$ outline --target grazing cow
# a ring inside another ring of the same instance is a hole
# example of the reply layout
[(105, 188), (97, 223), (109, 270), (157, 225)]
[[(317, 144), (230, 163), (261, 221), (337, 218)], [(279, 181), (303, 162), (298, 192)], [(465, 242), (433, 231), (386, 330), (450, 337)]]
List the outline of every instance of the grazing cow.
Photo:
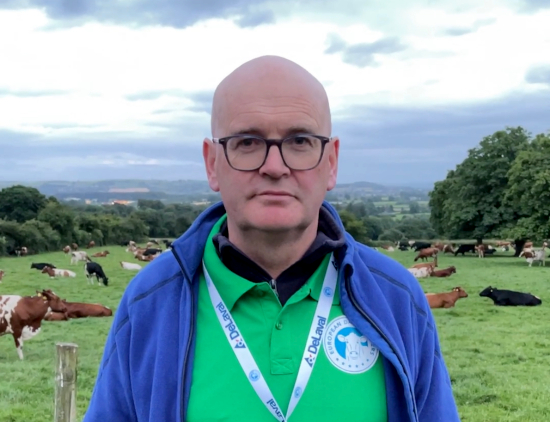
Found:
[(87, 262), (84, 267), (86, 276), (89, 283), (93, 285), (93, 277), (95, 274), (97, 281), (99, 287), (100, 283), (100, 277), (102, 280), (104, 285), (107, 286), (108, 284), (108, 279), (104, 272), (102, 268), (98, 263), (94, 262)]
[(435, 248), (439, 250), (439, 251), (443, 251), (445, 245), (444, 244), (440, 242), (436, 242), (433, 246)]
[(57, 312), (52, 312), (43, 319), (49, 321), (65, 321), (69, 319), (85, 318), (90, 317), (109, 317), (113, 315), (112, 309), (100, 304), (96, 304), (79, 302), (68, 302), (63, 299), (63, 302), (67, 309), (65, 313)]
[(417, 256), (414, 259), (415, 263), (418, 259), (426, 260), (430, 257), (434, 257), (438, 254), (439, 250), (435, 248), (423, 248), (425, 249), (421, 249)]
[(102, 252), (98, 252), (92, 255), (92, 257), (106, 257), (110, 252), (106, 250)]
[(54, 269), (50, 267), (46, 266), (42, 269), (41, 273), (49, 274), (50, 278), (61, 277), (76, 277), (76, 273), (72, 271), (63, 269)]
[(412, 250), (417, 251), (428, 248), (431, 248), (431, 244), (426, 242), (422, 242), (416, 241), (411, 244), (411, 249), (414, 249)]
[(48, 313), (52, 311), (56, 311), (64, 313), (67, 309), (59, 297), (52, 292), (43, 290), (42, 292), (37, 292), (37, 296), (29, 296), (7, 295), (0, 296), (0, 336), (10, 333), (13, 337), (19, 358), (23, 361), (23, 342), (30, 339), (38, 334), (41, 328), (41, 322)]
[(0, 282), (2, 281), (3, 277), (5, 274), (6, 273), (2, 270), (0, 270)]
[(89, 242), (87, 246), (88, 250), (89, 249), (95, 246), (95, 240), (94, 242), (93, 240)]
[(456, 273), (456, 268), (453, 266), (452, 266), (445, 269), (438, 270), (434, 270), (431, 275), (433, 277), (448, 277), (452, 275), (450, 274)]
[(455, 250), (454, 255), (457, 256), (460, 252), (464, 257), (465, 252), (476, 252), (476, 245), (474, 244), (461, 244), (463, 245), (459, 245), (458, 249)]
[(63, 249), (63, 251), (65, 254), (69, 254), (71, 251), (71, 247), (67, 245), (67, 247), (66, 245)]
[(433, 271), (433, 268), (431, 267), (425, 267), (421, 268), (408, 268), (408, 271), (416, 278), (428, 278)]
[(72, 252), (71, 253), (71, 264), (76, 264), (80, 261), (89, 262), (91, 262), (91, 260), (85, 251), (74, 251)]
[(431, 267), (433, 271), (437, 266), (438, 268), (438, 255), (435, 255), (434, 260), (431, 262), (424, 262), (416, 264), (415, 264), (410, 268), (418, 268)]
[(525, 257), (530, 267), (531, 267), (533, 262), (535, 261), (539, 262), (539, 266), (545, 266), (545, 249), (548, 245), (547, 242), (544, 242), (541, 250), (534, 250), (530, 248), (528, 249), (524, 248), (518, 257)]
[(138, 271), (142, 268), (141, 265), (133, 263), (125, 262), (120, 262), (120, 264), (123, 269), (132, 270), (138, 270)]
[(441, 293), (426, 293), (425, 295), (431, 309), (432, 308), (447, 308), (454, 307), (457, 300), (461, 298), (467, 298), (468, 296), (467, 292), (460, 287), (454, 287), (451, 292)]
[(479, 296), (491, 298), (496, 306), (536, 306), (542, 303), (541, 299), (529, 293), (526, 293), (508, 290), (501, 290), (489, 286), (479, 293)]
[(30, 267), (32, 269), (44, 270), (42, 269), (47, 266), (55, 269), (57, 267), (49, 263), (32, 263)]

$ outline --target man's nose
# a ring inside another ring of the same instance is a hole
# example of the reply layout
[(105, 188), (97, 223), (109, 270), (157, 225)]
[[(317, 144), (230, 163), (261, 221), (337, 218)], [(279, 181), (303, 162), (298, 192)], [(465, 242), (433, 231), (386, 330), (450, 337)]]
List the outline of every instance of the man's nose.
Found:
[(266, 160), (264, 164), (259, 170), (260, 174), (264, 174), (274, 178), (279, 178), (285, 175), (290, 174), (290, 170), (285, 164), (281, 152), (277, 146), (272, 145), (269, 150)]

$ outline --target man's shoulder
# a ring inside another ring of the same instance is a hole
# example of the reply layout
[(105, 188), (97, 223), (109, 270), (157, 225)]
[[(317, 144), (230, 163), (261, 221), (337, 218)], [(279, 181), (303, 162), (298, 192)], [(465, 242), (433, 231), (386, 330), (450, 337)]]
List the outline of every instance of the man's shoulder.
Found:
[(408, 270), (404, 265), (392, 258), (372, 248), (358, 242), (354, 241), (355, 254), (354, 259), (354, 265), (358, 270), (363, 269), (369, 272), (383, 291), (389, 291), (399, 296), (398, 303), (403, 298), (408, 297), (414, 304), (417, 309), (422, 309), (425, 313), (427, 304), (422, 287), (418, 281)]
[(162, 253), (152, 261), (144, 266), (133, 278), (128, 285), (124, 293), (125, 299), (129, 307), (152, 295), (159, 294), (164, 295), (164, 289), (174, 288), (176, 284), (181, 285), (182, 276), (182, 272), (171, 250)]

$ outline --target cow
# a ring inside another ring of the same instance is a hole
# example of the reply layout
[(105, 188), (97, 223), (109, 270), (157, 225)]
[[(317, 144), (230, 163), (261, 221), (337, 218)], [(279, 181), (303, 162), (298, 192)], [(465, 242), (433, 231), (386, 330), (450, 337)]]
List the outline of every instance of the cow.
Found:
[(71, 246), (72, 250), (74, 250), (74, 251), (78, 250), (78, 244), (74, 243), (72, 243)]
[(164, 238), (163, 243), (164, 243), (166, 248), (170, 248), (172, 244), (172, 242), (165, 239)]
[(75, 264), (79, 262), (80, 261), (91, 262), (91, 260), (85, 251), (74, 251), (72, 252), (71, 253), (71, 264)]
[(367, 341), (366, 337), (358, 334), (353, 331), (346, 335), (339, 334), (337, 337), (338, 341), (346, 344), (346, 359), (356, 360), (359, 359), (362, 353), (362, 343), (366, 343)]
[(100, 304), (96, 304), (79, 302), (67, 302), (64, 298), (62, 301), (66, 307), (66, 312), (63, 313), (59, 312), (52, 312), (45, 317), (44, 319), (48, 321), (65, 321), (69, 319), (85, 318), (90, 317), (109, 317), (113, 315), (112, 309)]
[(491, 286), (489, 286), (479, 293), (479, 296), (491, 298), (496, 306), (536, 306), (542, 303), (541, 299), (529, 293), (518, 292), (509, 290), (500, 290)]
[(455, 251), (454, 250), (452, 245), (448, 244), (445, 244), (443, 248), (443, 252), (444, 254), (449, 253), (454, 254)]
[(54, 269), (57, 267), (52, 264), (48, 263), (31, 263), (31, 264), (30, 268), (33, 269), (43, 270), (43, 268), (47, 266)]
[(416, 241), (411, 244), (411, 249), (415, 250), (413, 251), (418, 251), (423, 249), (430, 248), (431, 246), (431, 244), (426, 242), (422, 242)]
[(0, 282), (2, 281), (3, 277), (5, 274), (6, 273), (2, 270), (0, 270)]
[(416, 278), (426, 278), (430, 276), (433, 271), (433, 267), (425, 267), (421, 268), (408, 268), (408, 271)]
[(63, 248), (63, 252), (66, 254), (68, 254), (72, 251), (70, 246), (66, 245), (68, 246), (66, 246)]
[(457, 300), (461, 298), (467, 298), (468, 294), (460, 287), (454, 287), (451, 292), (441, 293), (426, 293), (425, 295), (428, 302), (430, 308), (447, 308), (454, 307)]
[(138, 270), (138, 271), (142, 268), (141, 265), (133, 263), (126, 262), (122, 262), (121, 260), (120, 264), (123, 269), (132, 270)]
[(418, 268), (431, 267), (433, 271), (437, 266), (438, 268), (438, 255), (436, 254), (433, 261), (431, 262), (424, 262), (416, 264), (415, 264), (410, 268)]
[(398, 249), (401, 251), (408, 251), (408, 245), (402, 244), (398, 246)]
[(534, 250), (531, 248), (528, 249), (524, 248), (518, 257), (525, 257), (530, 267), (531, 267), (533, 262), (535, 261), (539, 262), (539, 266), (545, 266), (545, 249), (548, 245), (547, 242), (544, 242), (541, 250)]
[(445, 269), (438, 270), (434, 270), (431, 275), (431, 277), (448, 277), (452, 275), (450, 274), (456, 273), (456, 268), (453, 266), (452, 266)]
[(95, 246), (95, 240), (94, 242), (93, 240), (89, 242), (87, 246), (87, 249), (89, 249)]
[(41, 273), (49, 274), (50, 278), (61, 277), (76, 277), (76, 273), (72, 271), (63, 269), (54, 269), (47, 266), (46, 266), (42, 269)]
[(454, 255), (457, 256), (460, 252), (464, 257), (465, 252), (476, 252), (476, 245), (474, 244), (462, 244), (455, 250)]
[(422, 261), (426, 260), (430, 257), (434, 257), (438, 254), (439, 250), (435, 248), (424, 248), (419, 251), (417, 256), (414, 259), (415, 263), (418, 259), (422, 259)]
[(106, 257), (110, 252), (106, 250), (102, 252), (98, 252), (92, 255), (92, 257)]
[(94, 284), (93, 279), (94, 274), (97, 280), (98, 286), (100, 285), (100, 277), (104, 285), (107, 286), (109, 281), (102, 268), (98, 263), (94, 262), (89, 262), (84, 265), (85, 273), (87, 279), (89, 283)]
[(43, 290), (42, 292), (36, 291), (38, 295), (34, 296), (4, 295), (0, 297), (0, 336), (10, 334), (13, 336), (18, 355), (21, 361), (24, 359), (22, 348), (24, 341), (29, 340), (38, 334), (41, 328), (41, 323), (45, 316), (52, 311), (55, 311), (63, 313), (67, 311), (67, 307), (55, 293)]
[(162, 250), (157, 248), (147, 248), (146, 250), (142, 252), (142, 255), (146, 256), (159, 254), (162, 253)]
[(381, 247), (383, 248), (383, 249), (389, 252), (393, 252), (394, 250), (394, 248), (390, 245), (391, 246), (385, 245)]

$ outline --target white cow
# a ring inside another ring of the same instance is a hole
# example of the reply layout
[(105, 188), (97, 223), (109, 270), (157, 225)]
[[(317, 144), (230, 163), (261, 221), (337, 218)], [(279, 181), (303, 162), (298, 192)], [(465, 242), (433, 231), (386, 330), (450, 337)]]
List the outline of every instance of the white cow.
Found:
[(337, 335), (338, 340), (343, 343), (346, 343), (346, 358), (354, 360), (358, 359), (362, 353), (362, 349), (361, 344), (367, 341), (366, 337), (361, 335), (361, 336), (357, 335), (354, 331), (345, 336), (341, 334)]
[(433, 269), (432, 267), (424, 267), (420, 268), (408, 268), (408, 271), (416, 278), (426, 278), (430, 276)]
[(120, 264), (123, 269), (132, 270), (138, 270), (138, 271), (142, 268), (141, 265), (134, 263), (124, 262), (120, 262)]
[(72, 252), (71, 253), (71, 264), (76, 264), (80, 261), (89, 262), (91, 262), (91, 260), (85, 251), (74, 251)]

